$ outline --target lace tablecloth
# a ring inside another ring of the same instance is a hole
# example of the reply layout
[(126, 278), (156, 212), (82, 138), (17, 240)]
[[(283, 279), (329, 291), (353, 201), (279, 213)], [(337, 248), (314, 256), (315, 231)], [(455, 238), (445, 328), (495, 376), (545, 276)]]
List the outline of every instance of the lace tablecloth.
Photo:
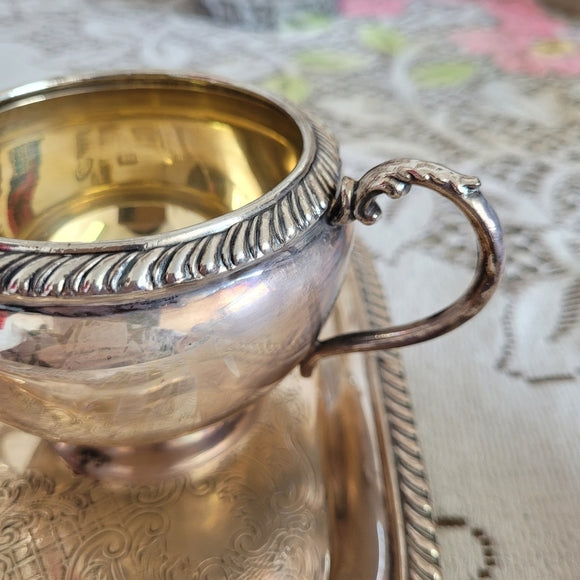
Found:
[[(25, 0), (0, 2), (0, 84), (3, 89), (37, 79), (79, 72), (130, 69), (157, 69), (207, 73), (266, 88), (301, 104), (325, 121), (341, 142), (346, 174), (356, 177), (386, 158), (411, 156), (433, 160), (480, 177), (504, 224), (509, 259), (502, 287), (481, 316), (447, 336), (403, 351), (432, 490), (445, 578), (456, 580), (471, 578), (573, 580), (580, 577), (580, 322), (580, 25), (548, 11), (531, 0), (351, 0), (287, 3), (205, 1), (205, 10), (230, 21), (217, 21), (195, 13), (195, 1), (179, 0)], [(359, 235), (371, 247), (396, 323), (430, 313), (456, 296), (471, 278), (474, 242), (459, 213), (427, 192), (418, 192), (401, 202), (384, 204), (384, 219), (372, 228), (360, 228)], [(271, 7), (265, 20), (263, 6)]]

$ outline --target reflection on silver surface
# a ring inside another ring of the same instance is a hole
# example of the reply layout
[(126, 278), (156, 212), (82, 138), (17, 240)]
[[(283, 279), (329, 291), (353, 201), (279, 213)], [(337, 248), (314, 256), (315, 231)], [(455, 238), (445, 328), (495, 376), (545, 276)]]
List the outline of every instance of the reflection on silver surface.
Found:
[[(216, 120), (206, 119), (206, 109), (195, 109), (195, 104), (168, 102), (161, 108), (154, 97), (140, 103), (139, 98), (124, 104), (114, 95), (102, 96), (93, 117), (87, 109), (85, 119), (75, 118), (74, 109), (79, 105), (73, 100), (69, 112), (60, 102), (41, 103), (46, 119), (28, 124), (28, 115), (3, 121), (3, 139), (0, 145), (0, 162), (4, 176), (0, 181), (0, 197), (6, 205), (5, 215), (0, 220), (0, 235), (12, 238), (84, 243), (164, 233), (191, 226), (237, 209), (258, 198), (285, 178), (295, 165), (298, 152), (285, 137), (243, 119), (221, 121), (220, 113), (214, 114)], [(102, 111), (105, 106), (116, 108), (117, 116), (107, 113), (105, 121)]]
[[(0, 536), (0, 571), (7, 577), (51, 580), (81, 577), (124, 578), (230, 578), (304, 580), (373, 580), (393, 577), (388, 536), (391, 524), (387, 511), (386, 474), (381, 455), (384, 434), (375, 418), (375, 404), (361, 355), (331, 359), (322, 363), (320, 373), (307, 380), (294, 371), (266, 396), (246, 436), (213, 459), (208, 470), (202, 464), (148, 485), (126, 485), (75, 475), (46, 442), (6, 426), (0, 432), (0, 518), (4, 532)], [(360, 317), (360, 298), (352, 275), (326, 331), (333, 332), (349, 329)]]

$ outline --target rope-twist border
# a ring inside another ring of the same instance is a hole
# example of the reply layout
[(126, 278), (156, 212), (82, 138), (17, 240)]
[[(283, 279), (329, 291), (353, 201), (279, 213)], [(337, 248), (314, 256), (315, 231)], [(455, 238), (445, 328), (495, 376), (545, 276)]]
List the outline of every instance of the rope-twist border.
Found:
[(312, 163), (277, 198), (266, 203), (250, 216), (214, 234), (196, 238), (192, 227), (192, 239), (169, 245), (163, 245), (144, 250), (118, 249), (83, 252), (81, 248), (69, 253), (33, 252), (24, 247), (10, 248), (0, 243), (0, 292), (4, 305), (25, 298), (51, 298), (60, 299), (97, 296), (121, 297), (125, 300), (133, 293), (163, 289), (235, 270), (291, 244), (324, 214), (335, 193), (340, 173), (340, 160), (336, 143), (322, 128), (312, 122), (315, 153)]
[[(407, 387), (402, 360), (397, 350), (385, 350), (370, 354), (369, 358), (376, 364), (390, 445), (394, 456), (398, 487), (398, 494), (404, 522), (407, 566), (409, 580), (441, 580), (440, 555), (436, 534), (430, 490), (419, 439), (415, 425), (411, 398)], [(353, 253), (352, 263), (358, 279), (367, 319), (378, 327), (386, 327), (391, 323), (379, 280), (373, 267), (370, 253), (358, 244)]]

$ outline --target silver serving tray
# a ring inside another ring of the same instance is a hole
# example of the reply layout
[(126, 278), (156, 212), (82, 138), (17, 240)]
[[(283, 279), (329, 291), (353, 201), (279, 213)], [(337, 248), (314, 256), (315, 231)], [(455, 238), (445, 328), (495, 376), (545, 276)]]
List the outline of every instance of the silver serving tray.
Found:
[[(401, 362), (395, 351), (378, 354), (339, 356), (323, 361), (314, 376), (305, 380), (296, 370), (265, 397), (256, 411), (253, 427), (237, 443), (212, 459), (211, 470), (198, 466), (171, 478), (140, 486), (102, 482), (73, 474), (49, 444), (8, 426), (0, 426), (0, 578), (55, 580), (81, 579), (179, 579), (316, 580), (436, 579), (441, 577), (429, 493)], [(356, 249), (347, 279), (327, 328), (328, 333), (387, 325), (388, 317), (371, 261), (361, 247)]]

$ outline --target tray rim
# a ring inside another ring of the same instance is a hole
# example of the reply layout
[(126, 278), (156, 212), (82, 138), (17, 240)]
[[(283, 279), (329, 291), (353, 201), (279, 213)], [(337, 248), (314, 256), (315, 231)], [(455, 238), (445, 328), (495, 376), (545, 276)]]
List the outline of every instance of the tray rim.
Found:
[[(433, 513), (431, 493), (418, 433), (414, 418), (411, 395), (407, 385), (403, 362), (398, 348), (366, 354), (365, 361), (383, 469), (389, 527), (389, 546), (391, 557), (389, 580), (442, 580), (441, 559)], [(368, 327), (386, 327), (391, 323), (384, 293), (369, 250), (357, 240), (350, 260), (352, 269), (357, 279), (356, 290), (360, 294), (361, 322)]]

